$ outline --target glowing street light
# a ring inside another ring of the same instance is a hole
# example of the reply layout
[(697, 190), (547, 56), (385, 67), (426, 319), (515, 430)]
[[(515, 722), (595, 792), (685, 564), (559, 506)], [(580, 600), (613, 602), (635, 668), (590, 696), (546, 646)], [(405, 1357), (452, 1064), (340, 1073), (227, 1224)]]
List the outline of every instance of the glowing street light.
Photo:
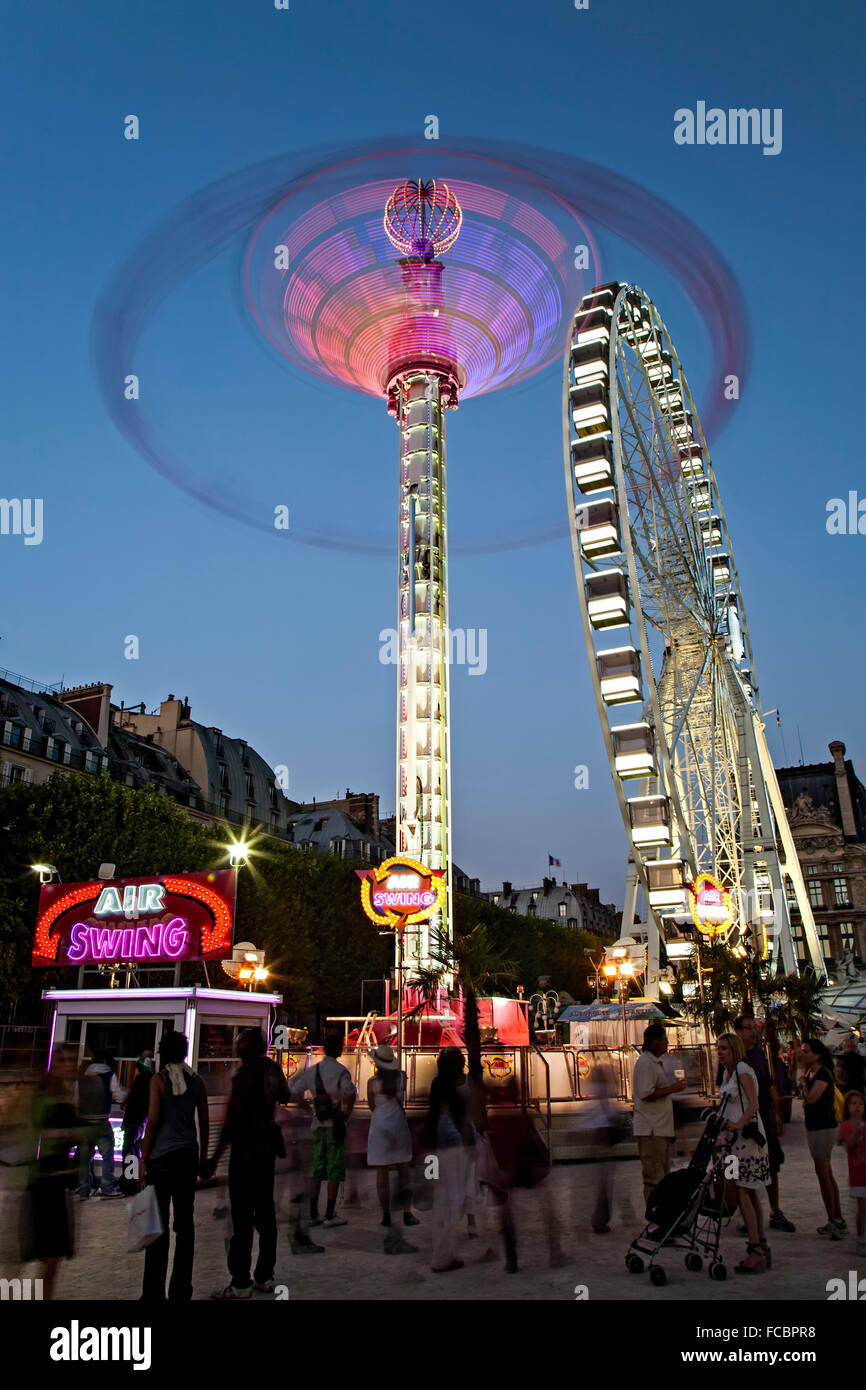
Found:
[(55, 876), (60, 882), (60, 877), (58, 871), (54, 865), (38, 863), (30, 866), (31, 870), (39, 874), (40, 884), (46, 885), (52, 882)]
[(239, 868), (248, 864), (250, 855), (249, 852), (249, 845), (244, 839), (237, 841), (232, 841), (228, 847), (230, 867), (235, 868)]

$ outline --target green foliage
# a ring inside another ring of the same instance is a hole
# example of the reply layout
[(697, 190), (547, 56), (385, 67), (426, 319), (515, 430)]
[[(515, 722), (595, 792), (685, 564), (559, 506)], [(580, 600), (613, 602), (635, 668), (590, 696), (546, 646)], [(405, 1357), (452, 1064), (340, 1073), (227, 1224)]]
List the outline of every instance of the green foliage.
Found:
[[(739, 1015), (750, 1010), (767, 1017), (780, 1039), (801, 1038), (813, 1032), (821, 1016), (820, 996), (822, 985), (813, 974), (779, 975), (767, 963), (748, 956), (736, 956), (723, 944), (701, 946), (704, 1002), (697, 993), (682, 1002), (682, 1012), (693, 1019), (706, 1021), (713, 1037), (732, 1030), (734, 1021)], [(681, 980), (697, 982), (698, 977), (696, 962), (684, 962), (679, 972)]]
[[(0, 1016), (14, 999), (36, 1004), (43, 988), (74, 985), (74, 970), (31, 969), (30, 960), (40, 886), (30, 864), (52, 862), (64, 883), (92, 879), (103, 861), (115, 862), (119, 878), (227, 867), (228, 827), (195, 824), (171, 801), (151, 788), (132, 790), (108, 777), (58, 776), (39, 786), (16, 785), (0, 791)], [(393, 964), (393, 945), (362, 912), (356, 866), (320, 853), (301, 851), (261, 835), (255, 839), (249, 864), (239, 872), (237, 940), (249, 940), (265, 951), (271, 984), (299, 1023), (314, 1015), (319, 1029), (328, 1015), (359, 1014), (361, 980), (387, 976)], [(599, 948), (599, 939), (556, 923), (523, 919), (488, 902), (456, 896), (455, 935), (461, 955), (457, 968), (478, 992), (520, 981), (531, 995), (540, 975), (550, 975), (553, 987), (577, 997), (591, 998), (583, 947)], [(183, 966), (185, 982), (204, 982), (200, 965)], [(210, 966), (211, 984), (226, 984), (219, 967)]]
[(116, 862), (119, 876), (132, 877), (176, 871), (199, 871), (213, 866), (219, 854), (212, 826), (206, 829), (191, 822), (172, 802), (149, 787), (135, 792), (105, 775), (100, 778), (58, 775), (38, 787), (18, 784), (0, 791), (0, 1002), (4, 1007), (14, 1000), (35, 1004), (43, 989), (74, 984), (73, 970), (30, 969), (30, 956), (38, 906), (39, 880), (29, 865), (38, 862), (53, 863), (64, 883), (93, 879), (101, 862)]

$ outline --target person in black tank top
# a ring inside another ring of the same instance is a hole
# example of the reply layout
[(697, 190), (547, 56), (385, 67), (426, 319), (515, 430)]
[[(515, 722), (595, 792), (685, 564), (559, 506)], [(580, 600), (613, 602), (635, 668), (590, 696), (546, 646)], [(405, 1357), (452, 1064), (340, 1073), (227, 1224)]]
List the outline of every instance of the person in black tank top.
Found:
[(151, 1080), (147, 1126), (142, 1146), (140, 1182), (155, 1186), (164, 1233), (146, 1249), (142, 1301), (164, 1301), (169, 1249), (169, 1224), (172, 1211), (176, 1244), (168, 1297), (169, 1301), (190, 1301), (192, 1297), (192, 1273), (194, 1257), (194, 1202), (196, 1179), (207, 1157), (209, 1131), (206, 1087), (200, 1077), (184, 1065), (188, 1044), (185, 1035), (172, 1031), (163, 1036), (159, 1049), (161, 1069)]
[[(232, 1080), (232, 1090), (225, 1121), (214, 1156), (204, 1167), (203, 1176), (211, 1175), (225, 1150), (231, 1148), (228, 1176), (232, 1226), (232, 1235), (228, 1251), (228, 1266), (232, 1282), (211, 1296), (223, 1300), (247, 1299), (256, 1292), (273, 1292), (277, 1245), (277, 1227), (274, 1197), (275, 1160), (286, 1155), (281, 1132), (275, 1120), (275, 1106), (289, 1102), (289, 1087), (281, 1068), (266, 1056), (266, 1041), (259, 1027), (249, 1027), (239, 1034), (237, 1046), (241, 1065)], [(254, 1272), (252, 1268), (253, 1230), (258, 1230), (259, 1248)]]

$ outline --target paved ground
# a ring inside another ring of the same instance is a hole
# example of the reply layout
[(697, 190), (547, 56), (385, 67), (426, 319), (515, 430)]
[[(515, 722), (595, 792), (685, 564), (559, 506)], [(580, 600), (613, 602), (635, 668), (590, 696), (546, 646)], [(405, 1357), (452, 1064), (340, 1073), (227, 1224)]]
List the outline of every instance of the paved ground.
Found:
[[(651, 1287), (647, 1275), (629, 1275), (624, 1264), (625, 1249), (641, 1227), (641, 1186), (638, 1162), (629, 1159), (616, 1164), (612, 1233), (594, 1236), (589, 1226), (599, 1168), (589, 1164), (558, 1165), (543, 1189), (515, 1194), (519, 1239), (520, 1273), (507, 1276), (495, 1237), (487, 1238), (482, 1217), (482, 1238), (460, 1240), (464, 1269), (441, 1276), (430, 1271), (430, 1199), (421, 1178), (418, 1211), (422, 1224), (407, 1234), (421, 1249), (414, 1255), (386, 1257), (371, 1174), (363, 1173), (359, 1185), (360, 1206), (343, 1208), (350, 1224), (344, 1228), (314, 1231), (316, 1240), (327, 1248), (324, 1255), (300, 1258), (291, 1255), (286, 1237), (287, 1222), (281, 1222), (277, 1275), (291, 1299), (574, 1300), (577, 1286), (585, 1286), (589, 1299), (722, 1300), (825, 1300), (828, 1279), (866, 1275), (866, 1259), (855, 1258), (853, 1233), (837, 1244), (817, 1236), (814, 1229), (825, 1220), (801, 1122), (795, 1120), (782, 1138), (787, 1154), (782, 1183), (783, 1208), (798, 1229), (795, 1235), (772, 1233), (773, 1271), (750, 1277), (731, 1275), (723, 1285), (684, 1270), (681, 1253), (664, 1257), (669, 1281), (661, 1290)], [(78, 1257), (63, 1266), (57, 1290), (59, 1298), (137, 1299), (144, 1257), (125, 1255), (126, 1217), (124, 1201), (80, 1203), (81, 1226)], [(198, 1194), (195, 1296), (202, 1299), (227, 1282), (224, 1258), (225, 1220), (217, 1211), (225, 1201), (224, 1185)], [(38, 1274), (36, 1267), (16, 1268), (12, 1263), (17, 1215), (16, 1170), (5, 1169), (0, 1206), (0, 1275)], [(744, 1238), (736, 1234), (736, 1219), (723, 1234), (722, 1251), (730, 1267), (744, 1254)], [(848, 1197), (845, 1156), (838, 1149), (833, 1163), (843, 1196), (843, 1212), (853, 1231), (853, 1205)], [(545, 1206), (566, 1256), (561, 1266), (550, 1267)], [(290, 1196), (289, 1179), (280, 1178), (277, 1205), (285, 1217)]]

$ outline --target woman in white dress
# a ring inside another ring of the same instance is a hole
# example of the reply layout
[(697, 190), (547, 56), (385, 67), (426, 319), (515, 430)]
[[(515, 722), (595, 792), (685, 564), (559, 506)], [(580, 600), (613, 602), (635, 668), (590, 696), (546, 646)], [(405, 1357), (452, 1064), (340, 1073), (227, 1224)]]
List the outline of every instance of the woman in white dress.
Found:
[(736, 1034), (726, 1033), (717, 1040), (718, 1059), (724, 1071), (720, 1094), (725, 1098), (724, 1127), (732, 1136), (728, 1156), (736, 1159), (735, 1181), (740, 1210), (747, 1229), (748, 1239), (746, 1259), (735, 1267), (735, 1272), (746, 1274), (764, 1272), (771, 1264), (770, 1250), (765, 1238), (761, 1192), (771, 1182), (767, 1141), (759, 1113), (757, 1074), (746, 1062), (743, 1042)]
[[(376, 1169), (377, 1191), (383, 1215), (381, 1225), (391, 1229), (390, 1173), (396, 1168), (398, 1178), (398, 1197), (402, 1200), (404, 1226), (419, 1225), (418, 1219), (411, 1211), (411, 1186), (409, 1172), (412, 1155), (411, 1134), (403, 1105), (405, 1090), (405, 1079), (392, 1048), (386, 1044), (380, 1044), (370, 1055), (377, 1071), (367, 1084), (367, 1101), (371, 1114), (367, 1152), (368, 1165)], [(390, 1230), (385, 1240), (385, 1253), (407, 1253), (418, 1249)]]

